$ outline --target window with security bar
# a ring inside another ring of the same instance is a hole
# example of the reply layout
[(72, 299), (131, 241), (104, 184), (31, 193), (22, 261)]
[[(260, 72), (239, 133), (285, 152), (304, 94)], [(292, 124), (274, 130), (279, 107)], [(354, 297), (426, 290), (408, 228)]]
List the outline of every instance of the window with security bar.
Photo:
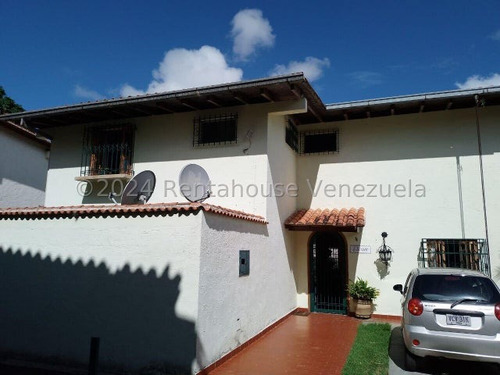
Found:
[(286, 131), (285, 140), (289, 147), (296, 152), (299, 152), (299, 134), (297, 128), (293, 123), (291, 120), (288, 120)]
[(299, 154), (328, 154), (338, 152), (339, 148), (338, 141), (338, 130), (334, 129), (328, 129), (324, 130), (306, 131), (299, 132)]
[(121, 125), (86, 126), (84, 130), (82, 158), (80, 176), (86, 176), (121, 174), (132, 174), (133, 152), (135, 126), (130, 124), (119, 124)]
[(193, 146), (205, 146), (228, 145), (237, 143), (237, 114), (224, 114), (220, 115), (217, 115), (194, 118), (193, 135)]
[(420, 267), (460, 268), (473, 270), (477, 270), (487, 275), (490, 275), (490, 268), (488, 250), (484, 239), (422, 239), (419, 257)]

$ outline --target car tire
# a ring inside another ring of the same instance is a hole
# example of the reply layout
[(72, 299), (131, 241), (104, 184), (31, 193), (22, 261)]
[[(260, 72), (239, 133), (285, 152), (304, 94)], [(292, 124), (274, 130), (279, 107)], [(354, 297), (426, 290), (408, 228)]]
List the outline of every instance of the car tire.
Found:
[(418, 361), (417, 357), (412, 354), (406, 349), (405, 350), (404, 362), (405, 370), (408, 371), (416, 371), (418, 366)]

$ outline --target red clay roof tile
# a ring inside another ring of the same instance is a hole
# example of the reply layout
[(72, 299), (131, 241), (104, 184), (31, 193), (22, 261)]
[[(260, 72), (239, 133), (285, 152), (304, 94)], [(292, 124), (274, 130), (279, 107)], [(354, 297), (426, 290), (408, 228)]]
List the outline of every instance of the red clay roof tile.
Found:
[(311, 230), (330, 227), (346, 231), (354, 231), (359, 227), (365, 227), (365, 210), (362, 206), (361, 208), (352, 208), (348, 209), (344, 208), (340, 209), (319, 209), (299, 210), (292, 214), (285, 222), (285, 227), (291, 230)]
[(154, 203), (156, 204), (134, 205), (87, 205), (71, 206), (49, 207), (39, 206), (41, 207), (13, 208), (0, 209), (0, 219), (32, 219), (55, 218), (86, 217), (129, 216), (153, 216), (181, 214), (195, 214), (200, 211), (209, 212), (220, 215), (227, 216), (232, 218), (246, 220), (263, 224), (268, 224), (264, 217), (239, 211), (204, 203)]

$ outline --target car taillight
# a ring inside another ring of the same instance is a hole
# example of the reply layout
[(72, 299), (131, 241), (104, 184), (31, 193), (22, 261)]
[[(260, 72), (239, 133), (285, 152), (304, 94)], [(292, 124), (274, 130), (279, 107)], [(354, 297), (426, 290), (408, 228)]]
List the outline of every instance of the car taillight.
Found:
[(500, 320), (500, 303), (497, 303), (495, 306), (494, 311), (495, 315), (498, 320)]
[[(412, 315), (419, 316), (423, 313), (423, 305), (420, 299), (416, 298), (412, 298), (408, 303), (408, 310)], [(495, 314), (497, 310), (495, 308)]]

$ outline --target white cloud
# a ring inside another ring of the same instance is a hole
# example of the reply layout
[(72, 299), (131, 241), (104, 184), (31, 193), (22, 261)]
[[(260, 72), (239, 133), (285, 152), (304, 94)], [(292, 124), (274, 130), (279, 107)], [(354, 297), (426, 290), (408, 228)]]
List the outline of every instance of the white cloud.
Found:
[(122, 97), (135, 96), (145, 94), (145, 92), (141, 90), (136, 89), (130, 85), (128, 84), (124, 84), (120, 89), (120, 94)]
[(347, 75), (351, 78), (359, 85), (364, 88), (365, 88), (383, 83), (382, 75), (380, 73), (368, 71), (356, 71), (358, 72), (353, 72)]
[(234, 17), (231, 23), (232, 27), (231, 36), (234, 38), (233, 51), (237, 58), (244, 61), (255, 52), (258, 47), (269, 47), (274, 46), (275, 36), (272, 32), (272, 28), (268, 20), (264, 18), (261, 10), (257, 9), (245, 9), (238, 12)]
[(328, 68), (330, 66), (330, 62), (328, 58), (319, 59), (314, 57), (306, 57), (304, 61), (292, 61), (287, 65), (276, 65), (270, 73), (272, 75), (280, 75), (292, 73), (297, 72), (303, 72), (307, 79), (312, 82), (318, 79), (322, 76), (323, 70), (324, 68)]
[(148, 86), (146, 91), (139, 90), (127, 84), (123, 85), (120, 91), (122, 96), (133, 96), (146, 93), (151, 93), (169, 91), (223, 83), (240, 81), (244, 75), (241, 69), (228, 66), (225, 58), (221, 51), (214, 47), (206, 45), (197, 50), (189, 50), (182, 48), (172, 49), (166, 53), (158, 68), (153, 71), (153, 79)]
[(460, 89), (468, 89), (481, 88), (495, 86), (500, 86), (500, 74), (495, 73), (487, 77), (480, 76), (478, 75), (474, 75), (470, 77), (463, 83), (454, 83)]
[(500, 29), (498, 30), (489, 36), (491, 40), (492, 39), (498, 41), (500, 41)]
[(94, 101), (103, 99), (105, 97), (97, 92), (98, 91), (88, 89), (83, 87), (77, 84), (74, 88), (73, 94), (78, 97), (80, 98)]

